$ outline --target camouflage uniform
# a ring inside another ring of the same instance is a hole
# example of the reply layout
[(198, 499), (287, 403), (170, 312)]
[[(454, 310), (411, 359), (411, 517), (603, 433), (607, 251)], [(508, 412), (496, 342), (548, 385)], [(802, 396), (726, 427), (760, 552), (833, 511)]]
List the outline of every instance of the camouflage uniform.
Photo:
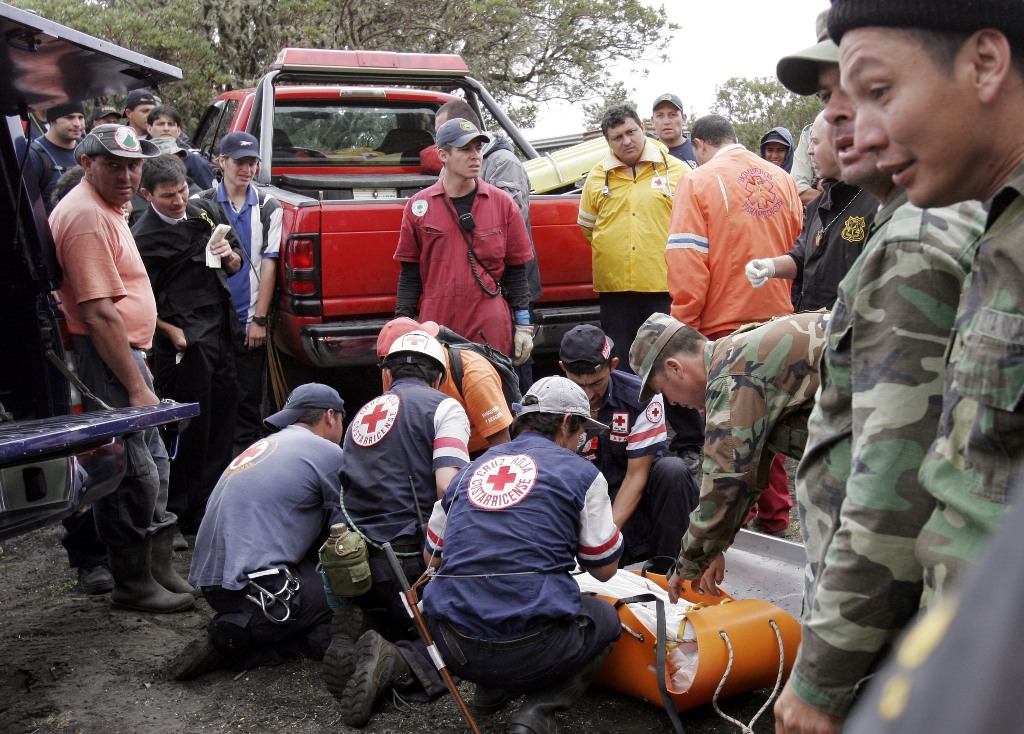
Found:
[(986, 233), (979, 244), (974, 268), (967, 280), (949, 349), (943, 405), (937, 437), (921, 468), (920, 480), (936, 500), (936, 508), (920, 535), (915, 550), (925, 569), (923, 604), (928, 606), (962, 571), (971, 566), (1010, 499), (1011, 488), (1024, 483), (1024, 255), (1024, 202), (1019, 198), (1024, 189), (1024, 163), (1020, 163), (992, 202)]
[(808, 444), (797, 473), (796, 492), (808, 558), (803, 640), (790, 680), (796, 694), (806, 703), (843, 718), (853, 703), (859, 682), (872, 670), (882, 651), (917, 612), (922, 588), (922, 569), (913, 552), (915, 539), (934, 507), (934, 499), (923, 490), (916, 474), (935, 433), (941, 409), (944, 355), (960, 295), (984, 222), (984, 210), (975, 202), (926, 211), (911, 205), (902, 191), (880, 211), (866, 247), (840, 285), (821, 363), (821, 389), (808, 424)]
[(824, 343), (824, 328), (830, 315), (818, 312), (781, 316), (763, 325), (746, 327), (704, 346), (704, 361), (707, 372), (706, 411), (706, 433), (700, 506), (692, 514), (689, 528), (682, 541), (678, 573), (682, 579), (698, 579), (711, 561), (729, 547), (761, 492), (767, 487), (771, 463), (776, 453), (799, 459), (807, 439), (807, 420), (819, 382), (818, 362)]

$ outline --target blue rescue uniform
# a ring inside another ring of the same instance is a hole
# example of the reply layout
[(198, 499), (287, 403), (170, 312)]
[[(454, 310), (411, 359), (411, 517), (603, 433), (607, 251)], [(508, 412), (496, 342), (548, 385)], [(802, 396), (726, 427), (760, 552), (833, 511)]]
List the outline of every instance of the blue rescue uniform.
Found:
[(435, 639), (454, 672), (482, 685), (519, 690), (537, 689), (572, 674), (619, 636), (619, 622), (613, 607), (602, 601), (582, 596), (570, 573), (578, 561), (582, 567), (600, 567), (616, 561), (622, 553), (622, 538), (612, 520), (605, 479), (593, 465), (540, 434), (527, 431), (512, 442), (492, 448), (453, 479), (443, 499), (434, 506), (428, 533), (427, 549), (442, 556), (441, 566), (424, 593), (424, 604)]

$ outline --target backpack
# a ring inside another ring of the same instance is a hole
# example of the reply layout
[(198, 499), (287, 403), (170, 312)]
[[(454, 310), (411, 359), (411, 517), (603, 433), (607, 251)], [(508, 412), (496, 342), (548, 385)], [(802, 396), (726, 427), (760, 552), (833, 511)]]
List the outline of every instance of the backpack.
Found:
[(460, 395), (463, 395), (463, 375), (462, 352), (471, 351), (484, 357), (495, 370), (500, 378), (503, 394), (510, 408), (513, 403), (519, 403), (522, 399), (518, 376), (509, 357), (489, 345), (472, 342), (445, 326), (440, 326), (436, 339), (449, 348), (451, 377)]
[(40, 175), (38, 183), (38, 187), (41, 195), (50, 183), (55, 171), (61, 175), (66, 172), (65, 167), (58, 165), (50, 152), (41, 144), (36, 140), (32, 140), (29, 147), (31, 151), (35, 151), (40, 160)]

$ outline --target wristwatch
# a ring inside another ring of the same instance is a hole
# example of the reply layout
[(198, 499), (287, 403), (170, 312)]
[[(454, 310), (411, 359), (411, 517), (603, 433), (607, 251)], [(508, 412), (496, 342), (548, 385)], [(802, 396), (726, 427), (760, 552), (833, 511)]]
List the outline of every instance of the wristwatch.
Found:
[(268, 318), (265, 316), (253, 316), (251, 319), (252, 323), (262, 327), (266, 327), (268, 323)]

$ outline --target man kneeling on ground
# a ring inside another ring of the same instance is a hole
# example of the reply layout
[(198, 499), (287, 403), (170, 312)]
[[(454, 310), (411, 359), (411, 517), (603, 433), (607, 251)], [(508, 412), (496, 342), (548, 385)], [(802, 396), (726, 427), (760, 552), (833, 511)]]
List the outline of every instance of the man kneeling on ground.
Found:
[(187, 648), (171, 665), (174, 680), (188, 680), (220, 667), (243, 670), (261, 665), (274, 665), (300, 655), (321, 661), (329, 645), (331, 613), (317, 565), (317, 552), (333, 522), (340, 522), (339, 489), (343, 436), (344, 402), (334, 389), (316, 382), (296, 387), (282, 410), (266, 419), (266, 424), (278, 432), (253, 444), (233, 460), (215, 486), (197, 535), (189, 580), (200, 587), (215, 613), (207, 638)]
[(677, 554), (680, 540), (688, 528), (690, 514), (697, 505), (699, 493), (695, 480), (682, 458), (663, 456), (668, 440), (663, 399), (658, 393), (645, 400), (640, 399), (641, 380), (636, 375), (618, 370), (619, 359), (612, 356), (614, 344), (598, 326), (586, 324), (572, 328), (562, 339), (559, 364), (567, 378), (583, 389), (589, 399), (590, 417), (611, 427), (608, 432), (589, 434), (580, 454), (598, 468), (607, 481), (615, 525), (623, 532), (625, 548), (621, 561), (623, 565), (650, 559), (655, 572), (666, 572)]
[(454, 478), (430, 518), (425, 559), (439, 568), (423, 595), (432, 635), (451, 671), (478, 684), (471, 704), (478, 713), (493, 713), (508, 699), (525, 691), (525, 699), (512, 719), (511, 734), (552, 734), (557, 731), (554, 712), (568, 709), (586, 689), (620, 635), (619, 619), (612, 605), (591, 596), (583, 596), (570, 574), (577, 562), (598, 580), (613, 577), (624, 545), (613, 520), (606, 480), (594, 465), (575, 454), (587, 431), (607, 430), (607, 426), (591, 419), (589, 401), (580, 387), (558, 376), (541, 379), (528, 391), (512, 430), (514, 441), (492, 448)]

